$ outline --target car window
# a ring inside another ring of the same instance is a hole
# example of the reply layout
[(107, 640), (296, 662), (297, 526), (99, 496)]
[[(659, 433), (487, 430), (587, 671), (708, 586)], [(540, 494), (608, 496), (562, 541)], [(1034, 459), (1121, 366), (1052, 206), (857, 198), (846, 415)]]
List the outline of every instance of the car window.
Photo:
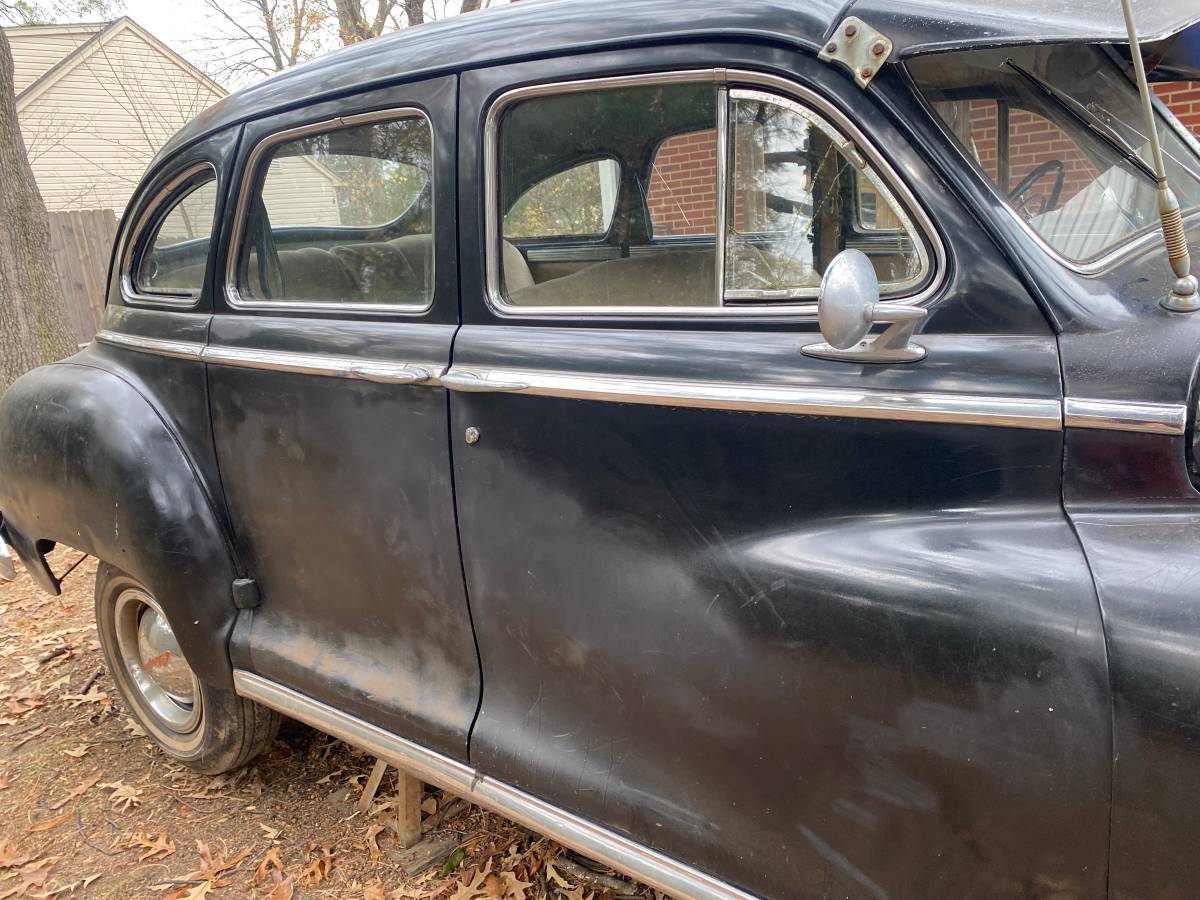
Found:
[[(846, 151), (846, 139), (806, 106), (764, 92), (741, 90), (733, 92), (730, 115), (732, 164), (725, 265), (727, 299), (787, 299), (816, 296), (825, 267), (845, 248), (865, 251), (875, 267), (882, 292), (894, 294), (914, 287), (923, 278), (926, 267), (923, 244), (909, 217), (884, 184), (854, 151), (855, 159)], [(869, 226), (862, 227), (863, 210), (868, 210)], [(876, 235), (880, 230), (893, 231), (889, 236)]]
[[(711, 82), (601, 88), (540, 96), (506, 106), (500, 122), (497, 190), (502, 220), (502, 290), (511, 305), (541, 307), (584, 307), (707, 306), (717, 305), (713, 248), (654, 248), (646, 213), (646, 198), (653, 193), (652, 151), (674, 135), (715, 128), (717, 89)], [(521, 239), (526, 234), (550, 234), (563, 228), (518, 230), (513, 223), (526, 221), (531, 212), (530, 195), (545, 195), (548, 186), (558, 187), (556, 201), (567, 205), (567, 209), (555, 208), (554, 218), (563, 223), (581, 222), (593, 237), (604, 236), (611, 253), (598, 259), (593, 247), (575, 259), (564, 253), (553, 266), (531, 266)], [(715, 197), (715, 171), (697, 166), (697, 178), (707, 181), (708, 191)], [(610, 190), (615, 206), (606, 229), (603, 222), (605, 192)], [(586, 177), (573, 176), (568, 185), (557, 173), (580, 173), (579, 160), (587, 160)], [(623, 181), (607, 190), (603, 182), (607, 172)]]
[(431, 302), (433, 279), (432, 215), (432, 132), (425, 116), (401, 114), (394, 118), (324, 130), (270, 143), (257, 161), (255, 186), (246, 208), (238, 275), (238, 292), (242, 301), (377, 306), (425, 307)]
[(135, 289), (143, 293), (182, 296), (198, 296), (202, 288), (214, 220), (217, 191), (217, 182), (210, 169), (206, 171), (175, 200), (160, 219), (151, 236), (143, 246), (133, 278)]
[(716, 183), (717, 155), (717, 138), (715, 129), (709, 128), (666, 138), (657, 148), (651, 168), (647, 203), (654, 238), (709, 236), (715, 235), (717, 212)]
[(614, 215), (620, 179), (620, 166), (614, 159), (602, 159), (582, 163), (544, 179), (524, 193), (507, 213), (504, 220), (504, 234), (507, 239), (523, 238), (578, 237), (600, 238), (607, 234)]
[[(940, 54), (907, 63), (910, 73), (937, 115), (1022, 221), (1060, 256), (1073, 262), (1090, 263), (1158, 224), (1156, 180), (1146, 166), (1152, 159), (1137, 88), (1110, 51), (1100, 46), (1065, 44)], [(1155, 118), (1170, 183), (1184, 211), (1200, 207), (1200, 157), (1172, 125), (1170, 112), (1160, 108)]]
[[(705, 81), (637, 84), (617, 83), (519, 89), (492, 111), (488, 190), (499, 221), (490, 225), (489, 288), (494, 303), (545, 311), (663, 309), (715, 311), (752, 305), (816, 299), (824, 269), (838, 252), (850, 248), (862, 250), (873, 261), (885, 299), (909, 296), (928, 280), (931, 270), (928, 246), (909, 211), (864, 155), (828, 121), (805, 104), (771, 93)], [(546, 237), (587, 236), (588, 244), (544, 246)]]

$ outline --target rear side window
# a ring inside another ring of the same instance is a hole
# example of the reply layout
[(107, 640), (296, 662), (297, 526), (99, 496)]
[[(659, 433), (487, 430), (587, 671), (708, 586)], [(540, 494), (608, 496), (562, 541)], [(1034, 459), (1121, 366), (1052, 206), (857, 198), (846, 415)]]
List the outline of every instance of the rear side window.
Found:
[(620, 168), (614, 159), (601, 159), (580, 164), (545, 178), (524, 193), (504, 218), (504, 234), (506, 238), (566, 237), (604, 237), (612, 223), (620, 180)]
[(378, 307), (423, 308), (431, 303), (433, 290), (432, 199), (432, 130), (425, 115), (406, 109), (340, 128), (338, 122), (277, 136), (261, 145), (253, 158), (255, 179), (243, 212), (237, 279), (239, 301), (274, 304), (334, 304), (344, 307)]
[(202, 289), (213, 228), (217, 195), (217, 182), (211, 169), (206, 166), (190, 177), (185, 177), (184, 184), (171, 195), (152, 224), (149, 236), (141, 245), (132, 279), (136, 292), (152, 296), (196, 298)]

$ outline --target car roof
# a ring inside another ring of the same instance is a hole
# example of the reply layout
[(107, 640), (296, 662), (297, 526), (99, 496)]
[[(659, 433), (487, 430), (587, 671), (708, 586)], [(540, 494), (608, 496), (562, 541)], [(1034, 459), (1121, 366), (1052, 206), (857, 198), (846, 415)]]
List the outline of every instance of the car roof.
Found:
[[(855, 15), (893, 39), (893, 61), (928, 52), (1022, 43), (1078, 41), (1124, 42), (1125, 30), (1119, 0), (868, 0), (636, 0), (621, 4), (615, 16), (612, 3), (599, 0), (526, 0), (520, 3), (469, 13), (356, 44), (268, 78), (218, 101), (181, 129), (161, 150), (151, 168), (184, 146), (228, 126), (254, 118), (373, 87), (506, 62), (598, 49), (687, 40), (739, 37), (770, 41), (812, 50), (818, 48), (846, 15)], [(1134, 0), (1140, 33), (1148, 41), (1162, 38), (1200, 20), (1200, 5), (1194, 0)]]

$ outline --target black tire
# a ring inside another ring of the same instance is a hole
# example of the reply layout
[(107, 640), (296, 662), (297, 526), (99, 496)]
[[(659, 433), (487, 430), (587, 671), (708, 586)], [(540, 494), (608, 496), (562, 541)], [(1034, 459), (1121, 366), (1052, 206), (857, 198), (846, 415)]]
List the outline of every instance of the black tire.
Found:
[[(197, 680), (177, 650), (152, 657), (151, 663), (170, 669), (168, 690), (158, 683), (164, 676), (147, 674), (152, 665), (141, 666), (147, 647), (158, 648), (144, 636), (150, 632), (173, 642), (171, 633), (156, 599), (144, 585), (112, 566), (101, 563), (96, 576), (95, 605), (98, 635), (110, 676), (130, 712), (149, 736), (173, 759), (203, 774), (216, 775), (240, 767), (272, 745), (282, 718), (276, 712), (227, 690)], [(148, 626), (140, 624), (148, 614), (152, 620)], [(166, 658), (168, 667), (156, 662)], [(138, 640), (136, 651), (130, 644)]]

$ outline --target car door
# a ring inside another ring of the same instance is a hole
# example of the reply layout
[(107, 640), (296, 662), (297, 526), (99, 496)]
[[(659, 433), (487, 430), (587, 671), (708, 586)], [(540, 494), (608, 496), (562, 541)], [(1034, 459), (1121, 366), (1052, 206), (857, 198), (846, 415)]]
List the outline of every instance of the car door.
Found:
[(207, 356), (216, 451), (238, 546), (256, 585), (231, 647), (237, 665), (442, 752), (465, 758), (467, 732), (478, 701), (479, 677), (457, 550), (447, 439), (447, 398), (434, 379), (447, 365), (458, 313), (454, 212), (455, 78), (445, 77), (295, 110), (246, 125), (235, 212), (227, 229), (223, 303), (212, 324)]
[[(485, 684), (470, 755), (478, 769), (763, 897), (855, 897), (1104, 896), (1110, 733), (1103, 635), (1088, 569), (1061, 508), (1062, 400), (1055, 335), (1006, 260), (870, 96), (833, 69), (781, 49), (724, 45), (631, 51), (469, 72), (460, 81), (460, 208), (464, 321), (448, 375), (457, 505), (465, 568)], [(813, 301), (822, 268), (848, 247), (872, 259), (887, 300), (929, 309), (916, 340), (928, 353), (922, 362), (888, 365), (814, 358), (802, 349), (820, 340)], [(613, 208), (588, 170), (542, 206), (542, 219), (607, 228), (619, 256), (553, 279), (512, 254), (505, 236), (515, 209), (528, 219), (537, 191), (581, 162), (614, 157), (624, 172)], [(697, 135), (660, 196), (644, 191), (661, 144)], [(686, 246), (664, 249), (655, 226), (687, 208)]]

